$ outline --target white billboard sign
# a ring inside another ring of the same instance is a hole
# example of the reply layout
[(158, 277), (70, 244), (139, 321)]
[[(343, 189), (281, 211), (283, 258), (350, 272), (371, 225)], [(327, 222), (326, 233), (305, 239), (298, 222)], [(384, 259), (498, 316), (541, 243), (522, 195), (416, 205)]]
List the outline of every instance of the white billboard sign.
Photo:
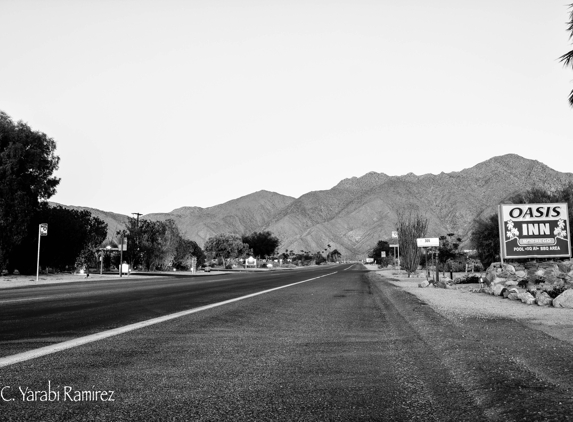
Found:
[(439, 245), (439, 238), (418, 238), (417, 241), (417, 246), (420, 247), (438, 247)]
[(571, 247), (570, 243), (568, 209), (567, 203), (548, 203), (546, 204), (505, 204), (499, 205), (500, 248), (503, 258), (534, 258), (571, 257)]

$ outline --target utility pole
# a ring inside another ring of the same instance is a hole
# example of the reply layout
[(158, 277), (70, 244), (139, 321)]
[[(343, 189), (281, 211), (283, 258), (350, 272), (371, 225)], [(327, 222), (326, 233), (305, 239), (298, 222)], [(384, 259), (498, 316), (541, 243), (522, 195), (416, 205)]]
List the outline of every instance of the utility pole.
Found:
[(133, 271), (134, 255), (134, 254), (138, 253), (139, 249), (139, 217), (144, 214), (142, 214), (137, 212), (135, 212), (131, 215), (135, 215), (136, 221), (136, 222), (135, 243), (133, 247), (133, 251), (130, 255), (131, 258), (130, 267)]
[(143, 216), (143, 214), (135, 212), (136, 213), (132, 213), (132, 215), (136, 215), (136, 225), (138, 229), (139, 223), (139, 218), (142, 214)]

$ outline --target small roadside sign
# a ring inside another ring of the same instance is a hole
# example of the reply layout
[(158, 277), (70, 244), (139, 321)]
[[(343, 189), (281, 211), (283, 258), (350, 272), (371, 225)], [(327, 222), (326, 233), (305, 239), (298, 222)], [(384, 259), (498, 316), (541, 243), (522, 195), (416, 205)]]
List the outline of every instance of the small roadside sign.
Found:
[(420, 247), (439, 247), (439, 238), (418, 238), (417, 241), (417, 246)]
[(48, 225), (47, 223), (43, 223), (39, 225), (39, 228), (40, 236), (47, 236), (48, 234)]
[(382, 258), (386, 257), (386, 252), (385, 251), (381, 251), (381, 256)]

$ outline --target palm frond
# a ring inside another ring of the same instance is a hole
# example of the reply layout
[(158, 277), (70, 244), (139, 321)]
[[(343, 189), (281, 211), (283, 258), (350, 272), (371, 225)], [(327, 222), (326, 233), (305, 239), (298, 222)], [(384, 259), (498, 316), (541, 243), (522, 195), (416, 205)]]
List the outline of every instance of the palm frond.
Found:
[(573, 50), (570, 51), (560, 57), (559, 60), (561, 62), (565, 65), (563, 66), (569, 66), (573, 64)]

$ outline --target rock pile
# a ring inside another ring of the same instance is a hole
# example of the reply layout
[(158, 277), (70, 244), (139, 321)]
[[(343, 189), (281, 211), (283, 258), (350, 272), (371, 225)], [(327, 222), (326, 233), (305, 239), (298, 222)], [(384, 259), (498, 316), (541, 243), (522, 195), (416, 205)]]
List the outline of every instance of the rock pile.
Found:
[(573, 260), (556, 262), (527, 262), (523, 264), (509, 264), (493, 263), (486, 271), (483, 281), (486, 285), (483, 290), (491, 294), (505, 297), (511, 300), (519, 300), (527, 304), (537, 304), (541, 306), (551, 306), (569, 308), (573, 308)]

